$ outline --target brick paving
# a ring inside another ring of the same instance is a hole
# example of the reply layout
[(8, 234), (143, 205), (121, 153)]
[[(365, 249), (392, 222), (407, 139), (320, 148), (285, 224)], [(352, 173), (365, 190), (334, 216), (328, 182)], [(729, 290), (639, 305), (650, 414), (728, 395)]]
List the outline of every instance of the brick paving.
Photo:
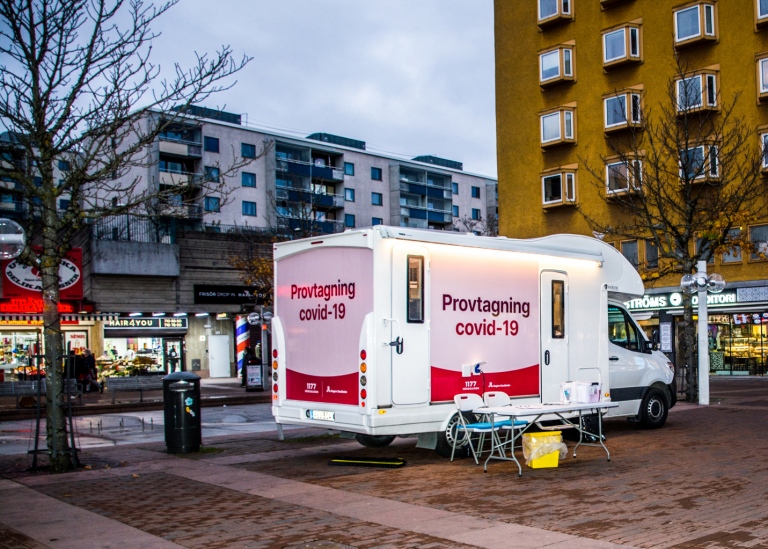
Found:
[[(527, 469), (519, 479), (513, 463), (491, 462), (487, 475), (468, 458), (450, 462), (427, 450), (416, 449), (414, 439), (402, 439), (384, 450), (365, 449), (334, 437), (290, 433), (286, 442), (277, 442), (274, 433), (234, 437), (212, 441), (213, 452), (187, 456), (168, 456), (158, 444), (86, 452), (84, 459), (93, 469), (55, 477), (29, 476), (8, 460), (0, 460), (0, 473), (54, 499), (186, 547), (262, 547), (339, 549), (346, 547), (472, 547), (435, 532), (419, 533), (400, 520), (395, 527), (371, 512), (371, 520), (362, 519), (364, 508), (345, 515), (310, 505), (310, 499), (279, 497), (262, 490), (258, 493), (222, 476), (226, 471), (234, 479), (255, 475), (304, 483), (308, 495), (314, 486), (349, 500), (351, 509), (362, 496), (411, 505), (408, 509), (425, 509), (502, 525), (518, 525), (585, 538), (583, 547), (591, 547), (589, 540), (646, 548), (768, 548), (768, 444), (762, 428), (768, 418), (768, 379), (712, 379), (712, 406), (698, 407), (683, 403), (671, 413), (664, 429), (648, 432), (627, 421), (608, 421), (607, 432), (612, 461), (607, 462), (601, 448), (579, 448), (579, 458), (568, 457), (557, 469)], [(328, 459), (337, 455), (403, 457), (409, 464), (400, 470), (328, 466)], [(0, 514), (0, 547), (45, 547), (4, 523)], [(98, 464), (112, 464), (108, 470)]]

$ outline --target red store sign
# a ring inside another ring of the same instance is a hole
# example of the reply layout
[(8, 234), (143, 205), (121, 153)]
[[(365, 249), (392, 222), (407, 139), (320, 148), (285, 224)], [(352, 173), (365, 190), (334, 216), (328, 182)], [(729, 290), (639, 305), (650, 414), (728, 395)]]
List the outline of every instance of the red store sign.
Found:
[[(2, 298), (22, 298), (32, 300), (40, 300), (41, 304), (42, 281), (38, 269), (21, 263), (15, 260), (5, 260), (0, 263), (2, 270)], [(59, 269), (60, 287), (60, 300), (83, 300), (82, 267), (82, 248), (73, 248), (65, 254)], [(34, 252), (39, 253), (43, 250), (39, 247), (33, 247)]]

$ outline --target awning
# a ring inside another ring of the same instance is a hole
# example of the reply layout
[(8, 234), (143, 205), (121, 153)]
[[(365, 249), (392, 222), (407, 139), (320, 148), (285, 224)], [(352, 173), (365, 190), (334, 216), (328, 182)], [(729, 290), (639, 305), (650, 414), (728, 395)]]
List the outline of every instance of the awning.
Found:
[[(94, 313), (92, 314), (61, 314), (60, 319), (67, 322), (76, 321), (105, 321), (119, 317), (117, 313)], [(39, 314), (0, 314), (0, 322), (36, 321), (43, 321), (43, 315), (38, 313)]]

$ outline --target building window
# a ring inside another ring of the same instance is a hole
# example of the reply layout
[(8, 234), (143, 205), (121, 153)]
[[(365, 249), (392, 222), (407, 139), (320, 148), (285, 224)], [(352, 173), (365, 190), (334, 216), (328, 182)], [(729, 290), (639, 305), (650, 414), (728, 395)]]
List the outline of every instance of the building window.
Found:
[(476, 186), (472, 186), (471, 189), (471, 197), (474, 198), (480, 198), (480, 188)]
[(539, 54), (540, 76), (540, 84), (544, 86), (564, 81), (573, 81), (574, 76), (573, 57), (573, 48), (570, 46), (560, 46), (556, 49), (547, 51)]
[(538, 0), (538, 23), (540, 27), (544, 27), (556, 23), (567, 21), (573, 19), (571, 5), (572, 0)]
[(642, 118), (641, 109), (641, 97), (639, 93), (629, 92), (623, 92), (604, 98), (605, 131), (613, 131), (630, 127), (640, 127)]
[(458, 195), (459, 193), (459, 188), (458, 183), (454, 182), (451, 183), (452, 189), (452, 194), (454, 195)]
[(709, 40), (716, 40), (717, 29), (716, 20), (716, 13), (715, 4), (701, 2), (697, 4), (679, 9), (674, 12), (675, 36), (675, 44), (677, 48), (691, 44)]
[(351, 202), (355, 202), (355, 189), (351, 188), (346, 188), (345, 190), (344, 188), (344, 193), (345, 201)]
[(697, 254), (701, 254), (700, 256), (703, 260), (705, 259), (708, 264), (714, 265), (714, 253), (711, 253), (712, 247), (712, 242), (708, 239), (697, 237), (696, 242), (696, 246)]
[(383, 204), (383, 195), (382, 193), (372, 192), (371, 195), (371, 201), (372, 205), (377, 206), (382, 206)]
[[(727, 251), (723, 252), (721, 261), (723, 264), (730, 263), (742, 263), (742, 258), (741, 247), (731, 244)], [(731, 242), (738, 241), (741, 237), (741, 228), (733, 228), (728, 231), (728, 236), (726, 242)]]
[(256, 149), (255, 145), (246, 143), (241, 143), (241, 156), (244, 158), (256, 158)]
[(544, 113), (540, 116), (541, 134), (541, 146), (545, 147), (568, 143), (575, 143), (575, 108), (559, 108), (557, 111)]
[(641, 49), (641, 37), (640, 26), (636, 25), (628, 25), (621, 28), (607, 31), (603, 33), (603, 63), (604, 67), (609, 67), (631, 62), (639, 62), (642, 60)]
[(459, 206), (457, 205), (452, 205), (452, 213), (453, 217), (459, 217)]
[(760, 142), (762, 154), (762, 171), (764, 174), (768, 173), (768, 133), (762, 133), (760, 136)]
[(242, 216), (257, 216), (257, 206), (255, 202), (243, 201), (242, 204)]
[(372, 226), (381, 225), (383, 225), (383, 220), (382, 218), (374, 217), (372, 219)]
[(545, 208), (566, 205), (573, 205), (576, 201), (576, 176), (575, 169), (560, 169), (556, 172), (548, 172), (541, 176), (542, 186), (542, 203)]
[(645, 240), (644, 252), (645, 256), (645, 269), (657, 269), (659, 266), (659, 258), (658, 247), (655, 241), (649, 240)]
[(211, 182), (220, 183), (220, 171), (218, 167), (205, 166), (204, 169), (205, 177), (207, 181)]
[(481, 220), (481, 211), (480, 209), (472, 208), (471, 212), (472, 214), (472, 219), (475, 220)]
[(768, 0), (756, 0), (756, 14), (758, 28), (768, 23)]
[(64, 160), (59, 160), (58, 162), (58, 166), (59, 170), (64, 171), (69, 171), (70, 169), (70, 164), (68, 161)]
[(344, 162), (344, 174), (350, 176), (354, 176), (355, 172), (354, 165), (354, 163), (346, 162)]
[(352, 228), (356, 227), (355, 226), (355, 215), (351, 214), (345, 214), (345, 218), (344, 223), (345, 221), (345, 227)]
[(70, 204), (70, 200), (68, 199), (59, 199), (59, 205), (58, 203), (59, 210), (66, 210), (68, 209)]
[(372, 167), (371, 170), (371, 179), (377, 181), (382, 181), (382, 169), (377, 167)]
[(693, 180), (702, 178), (711, 179), (717, 179), (719, 175), (719, 168), (718, 147), (715, 145), (701, 145), (680, 151), (680, 176), (682, 180), (690, 182)]
[(207, 212), (220, 212), (220, 199), (217, 197), (206, 196), (204, 200), (204, 210)]
[(243, 187), (256, 187), (256, 174), (247, 172), (241, 172), (242, 184)]
[(768, 100), (768, 56), (757, 60), (758, 95), (759, 101), (764, 101)]
[(704, 109), (716, 109), (718, 106), (718, 90), (717, 73), (704, 73), (691, 76), (678, 78), (675, 83), (677, 109), (679, 113), (684, 113), (690, 111)]
[(620, 249), (623, 256), (632, 264), (635, 269), (637, 269), (639, 265), (638, 254), (638, 244), (637, 240), (631, 240), (627, 241), (622, 241), (620, 244)]
[(219, 153), (219, 139), (217, 138), (205, 136), (204, 139), (204, 150), (208, 152)]
[(754, 249), (750, 255), (750, 260), (755, 261), (765, 260), (768, 259), (768, 224), (763, 225), (757, 225), (749, 227), (749, 237)]
[(622, 161), (608, 163), (606, 167), (606, 190), (609, 195), (617, 195), (639, 190), (642, 183), (642, 160), (624, 160)]

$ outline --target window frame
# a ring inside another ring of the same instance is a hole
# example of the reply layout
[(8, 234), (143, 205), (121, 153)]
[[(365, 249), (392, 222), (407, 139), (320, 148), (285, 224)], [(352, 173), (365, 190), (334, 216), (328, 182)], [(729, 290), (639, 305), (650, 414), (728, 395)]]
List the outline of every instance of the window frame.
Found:
[[(563, 206), (574, 206), (577, 202), (577, 165), (569, 165), (546, 171), (540, 174), (542, 208), (547, 209)], [(560, 193), (560, 197), (555, 199), (551, 198), (547, 201), (547, 182), (558, 179)]]
[(756, 60), (757, 93), (758, 100), (762, 102), (768, 101), (768, 53), (761, 53)]
[(452, 216), (457, 218), (460, 217), (460, 209), (459, 205), (454, 205), (456, 204), (452, 205)]
[[(576, 106), (563, 106), (540, 113), (540, 143), (542, 148), (568, 144), (575, 144), (577, 132), (576, 129)], [(544, 138), (545, 120), (557, 117), (558, 121), (558, 136), (545, 140)]]
[[(241, 210), (243, 216), (256, 217), (257, 215), (257, 203), (253, 201), (247, 201), (243, 200), (241, 203)], [(249, 205), (249, 212), (246, 212), (246, 205)], [(253, 213), (250, 213), (250, 205), (252, 205), (252, 209)]]
[(453, 182), (451, 183), (452, 195), (458, 195), (459, 193), (459, 186), (457, 182)]
[(551, 283), (551, 339), (564, 339), (566, 334), (566, 316), (565, 287), (566, 285), (564, 280), (552, 280)]
[[(755, 0), (755, 26), (759, 29), (768, 24), (768, 0)], [(761, 4), (764, 5), (764, 11), (761, 10)]]
[[(648, 239), (644, 239), (643, 242), (644, 270), (655, 270), (659, 269), (659, 251), (655, 241)], [(649, 248), (653, 248), (655, 250), (654, 254), (649, 254)], [(655, 258), (652, 264), (649, 257), (653, 256), (655, 254)]]
[[(643, 109), (642, 94), (636, 90), (623, 90), (603, 97), (604, 113), (604, 132), (616, 131), (628, 128), (637, 128), (642, 127), (642, 113)], [(623, 100), (624, 106), (624, 120), (619, 122), (609, 123), (608, 117), (609, 113), (609, 102)]]
[[(375, 192), (371, 192), (371, 202), (372, 206), (383, 206), (383, 193)], [(378, 202), (376, 201), (376, 197), (378, 197)]]
[[(408, 254), (406, 258), (407, 269), (406, 270), (406, 323), (424, 324), (425, 320), (425, 276), (424, 274), (426, 261), (425, 256)], [(414, 288), (419, 296), (411, 296)], [(417, 315), (411, 313), (419, 313)]]
[(768, 175), (768, 128), (766, 128), (759, 133), (759, 139), (761, 151), (762, 160), (761, 165), (761, 170), (764, 175)]
[(374, 226), (379, 225), (383, 225), (383, 218), (373, 217), (372, 218), (371, 225)]
[(471, 186), (471, 198), (475, 198), (477, 199), (481, 198), (481, 194), (480, 187), (478, 186)]
[(350, 162), (344, 162), (343, 171), (345, 176), (354, 176), (355, 174), (355, 167), (354, 163)]
[[(684, 152), (701, 149), (701, 167), (696, 166), (696, 171), (688, 175), (687, 179), (693, 182), (700, 180), (718, 180), (720, 176), (719, 169), (719, 148), (717, 143), (705, 143), (690, 147), (679, 152), (679, 172), (681, 180), (684, 182), (682, 161)], [(712, 169), (714, 163), (714, 172)]]
[[(371, 180), (378, 181), (382, 181), (383, 179), (383, 172), (382, 168), (376, 167), (371, 167)], [(378, 177), (376, 177), (376, 174), (378, 174)]]
[[(539, 82), (540, 86), (544, 87), (564, 82), (571, 82), (575, 81), (575, 57), (574, 52), (575, 46), (572, 44), (562, 44), (538, 53), (539, 75)], [(556, 56), (557, 60), (557, 74), (546, 78), (544, 76), (544, 70), (543, 63), (545, 58), (551, 56)]]
[(206, 180), (212, 182), (216, 183), (220, 183), (220, 179), (221, 177), (220, 172), (220, 168), (216, 166), (204, 166), (204, 176)]
[[(718, 41), (718, 17), (716, 3), (707, 1), (697, 2), (678, 7), (673, 10), (674, 42), (676, 50), (682, 48), (695, 44)], [(697, 29), (695, 33), (682, 37), (680, 34), (680, 28), (678, 16), (683, 13), (696, 9), (696, 15)]]
[[(608, 69), (630, 63), (638, 63), (643, 61), (642, 49), (642, 25), (635, 23), (626, 23), (620, 26), (608, 29), (602, 32), (601, 43), (602, 41), (602, 56), (603, 68)], [(623, 52), (621, 55), (608, 58), (607, 38), (622, 33)]]
[[(638, 270), (640, 265), (639, 256), (639, 241), (636, 239), (631, 239), (627, 240), (623, 240), (619, 242), (619, 250), (623, 257), (632, 264), (635, 269)], [(629, 257), (625, 253), (625, 245), (629, 246), (634, 244), (634, 261)]]
[[(735, 246), (732, 251), (723, 251), (720, 255), (720, 261), (721, 265), (739, 264), (743, 264), (743, 255), (741, 246)], [(728, 234), (734, 234), (740, 235), (742, 231), (741, 227), (736, 227), (729, 229)]]
[(221, 209), (220, 197), (212, 196), (204, 196), (204, 211), (210, 213), (220, 213)]
[(573, 0), (551, 0), (555, 5), (555, 11), (546, 15), (542, 14), (542, 2), (547, 0), (537, 0), (537, 19), (538, 25), (542, 28), (555, 24), (573, 20), (573, 9), (572, 4)]
[[(607, 196), (619, 196), (634, 192), (638, 192), (642, 189), (643, 167), (643, 162), (641, 158), (632, 158), (624, 160), (619, 159), (606, 163), (606, 178), (605, 183)], [(627, 184), (626, 188), (611, 189), (610, 185), (611, 167), (621, 165), (625, 165), (626, 175), (623, 175)], [(640, 181), (637, 183), (638, 168), (639, 170)]]
[[(350, 228), (354, 228), (356, 223), (355, 216), (354, 214), (345, 213), (344, 224), (344, 226)], [(349, 223), (351, 219), (351, 224), (349, 224)]]
[[(765, 228), (765, 241), (756, 241), (764, 243), (766, 248), (763, 253), (768, 254), (768, 224), (756, 224), (748, 227), (748, 234), (749, 242), (753, 244), (756, 242), (753, 238), (753, 229), (758, 228)], [(768, 261), (768, 258), (764, 259), (759, 257), (756, 252), (752, 251), (749, 256), (749, 262), (763, 262)]]
[[(247, 172), (243, 171), (242, 173), (241, 171), (241, 185), (242, 187), (251, 188), (256, 188), (257, 184), (256, 174), (251, 172)], [(253, 184), (246, 184), (246, 176), (252, 176), (252, 178)]]
[[(241, 142), (241, 157), (245, 158), (256, 159), (256, 146), (253, 144), (245, 143)], [(246, 154), (246, 148), (249, 147), (248, 151), (252, 150), (252, 154)]]
[(481, 221), (482, 219), (482, 214), (481, 209), (477, 208), (471, 208), (471, 216), (472, 220)]
[[(692, 113), (704, 110), (720, 110), (719, 93), (719, 71), (711, 70), (702, 70), (675, 78), (675, 104), (678, 116), (682, 116), (688, 113)], [(686, 85), (685, 82), (698, 80), (699, 84), (698, 97), (698, 102), (695, 104), (681, 105), (682, 90), (690, 95), (689, 91), (684, 89)]]
[(203, 150), (206, 152), (216, 153), (220, 153), (220, 139), (216, 137), (210, 136), (203, 136)]
[(348, 187), (344, 189), (344, 201), (347, 202), (355, 202), (355, 190), (356, 189)]

